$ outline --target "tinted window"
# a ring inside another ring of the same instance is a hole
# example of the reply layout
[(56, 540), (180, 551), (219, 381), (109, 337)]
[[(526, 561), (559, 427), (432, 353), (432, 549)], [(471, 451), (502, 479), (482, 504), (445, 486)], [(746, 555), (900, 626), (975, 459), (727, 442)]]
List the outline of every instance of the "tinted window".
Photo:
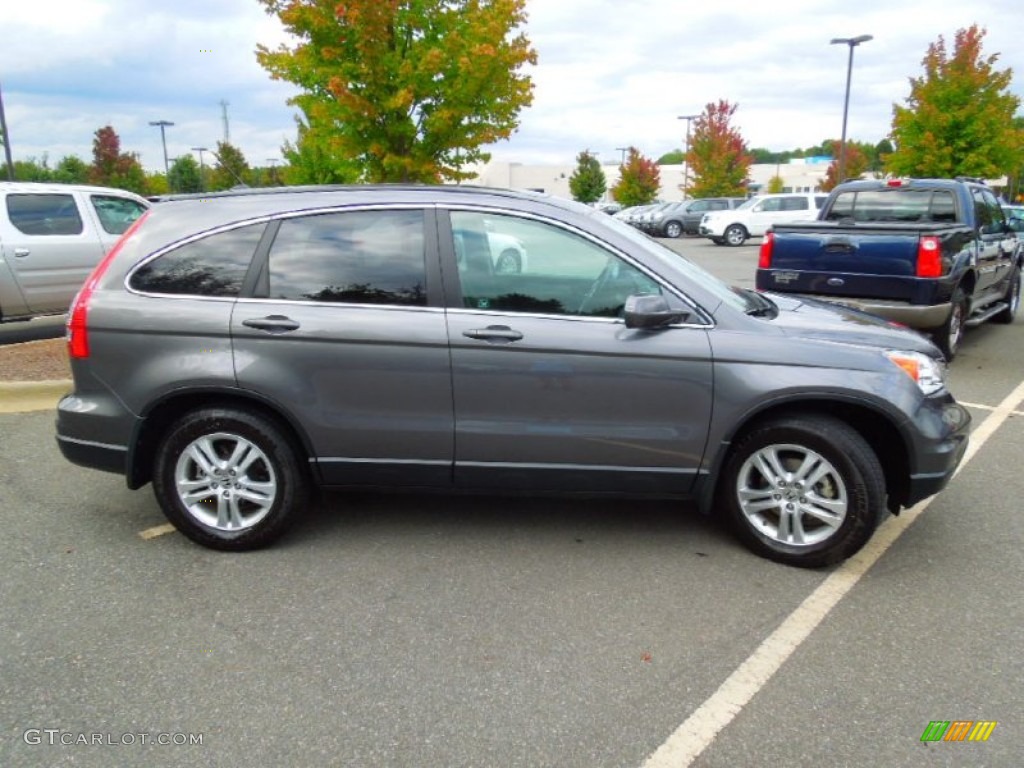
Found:
[(389, 210), (324, 214), (284, 220), (269, 253), (269, 294), (272, 299), (371, 304), (426, 305), (426, 285), (424, 220), (422, 211), (397, 211)]
[(955, 221), (955, 204), (951, 191), (935, 191), (924, 189), (909, 189), (898, 187), (839, 193), (828, 213), (828, 220), (851, 218), (857, 221), (902, 221), (906, 222), (929, 221)]
[(141, 292), (185, 295), (229, 297), (238, 295), (253, 255), (265, 228), (265, 224), (255, 224), (208, 236), (175, 249), (140, 267), (132, 276), (130, 282), (131, 287)]
[(130, 199), (112, 196), (92, 195), (90, 199), (103, 229), (110, 234), (123, 234), (130, 226), (146, 210), (145, 206), (138, 202)]
[(1001, 207), (992, 193), (985, 189), (973, 188), (972, 193), (974, 197), (978, 224), (982, 234), (994, 234), (1003, 232), (1004, 219)]
[(760, 206), (758, 210), (765, 212), (776, 212), (782, 210), (782, 205), (783, 201), (782, 198), (766, 198), (761, 201)]
[(803, 197), (782, 198), (782, 210), (805, 210), (809, 209), (809, 203), (807, 198)]
[(69, 194), (12, 194), (7, 196), (7, 210), (11, 223), (22, 233), (32, 235), (75, 235), (83, 233), (83, 223), (73, 196)]
[[(655, 281), (605, 249), (578, 235), (549, 224), (507, 216), (468, 212), (452, 212), (451, 218), (464, 307), (486, 310), (597, 317), (617, 317), (622, 315), (626, 298), (631, 295), (660, 293), (660, 287)], [(501, 270), (502, 254), (514, 249), (522, 262), (518, 270)]]

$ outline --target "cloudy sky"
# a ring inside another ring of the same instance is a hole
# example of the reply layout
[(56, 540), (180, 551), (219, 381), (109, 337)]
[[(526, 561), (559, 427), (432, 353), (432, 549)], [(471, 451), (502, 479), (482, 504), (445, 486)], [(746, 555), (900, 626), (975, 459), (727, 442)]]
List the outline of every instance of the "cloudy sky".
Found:
[[(492, 148), (495, 159), (517, 162), (571, 164), (580, 149), (596, 150), (604, 163), (619, 159), (618, 147), (634, 145), (653, 158), (682, 145), (685, 125), (677, 116), (698, 113), (710, 102), (725, 99), (739, 106), (735, 120), (750, 146), (781, 150), (815, 145), (840, 134), (848, 48), (829, 44), (830, 38), (873, 34), (874, 40), (855, 49), (848, 137), (876, 143), (889, 132), (893, 102), (902, 103), (909, 93), (908, 77), (920, 75), (927, 46), (943, 35), (951, 52), (955, 31), (975, 23), (987, 28), (984, 53), (1001, 55), (997, 67), (1014, 69), (1013, 91), (1024, 98), (1024, 11), (1019, 0), (815, 0), (699, 2), (695, 0), (528, 0), (528, 34), (540, 56), (534, 69), (535, 99), (513, 138)], [(286, 40), (279, 22), (254, 0), (3, 0), (1, 13), (0, 80), (14, 158), (78, 156), (89, 160), (94, 130), (110, 123), (122, 138), (122, 149), (138, 153), (147, 170), (163, 169), (160, 131), (148, 122), (168, 119), (167, 144), (171, 159), (198, 146), (212, 147), (224, 136), (221, 101), (227, 101), (230, 138), (254, 166), (280, 157), (281, 143), (295, 135), (290, 85), (273, 82), (254, 58), (257, 42), (273, 46)]]

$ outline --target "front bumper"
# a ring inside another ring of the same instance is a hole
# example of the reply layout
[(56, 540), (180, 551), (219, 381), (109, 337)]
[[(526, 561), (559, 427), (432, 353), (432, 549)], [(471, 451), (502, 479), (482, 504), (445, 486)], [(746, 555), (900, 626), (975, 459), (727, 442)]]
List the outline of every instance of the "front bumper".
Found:
[(971, 418), (970, 413), (947, 394), (939, 404), (925, 402), (913, 420), (916, 430), (913, 460), (912, 464), (914, 468), (909, 478), (906, 496), (901, 502), (902, 506), (909, 507), (943, 489), (950, 482), (968, 447)]

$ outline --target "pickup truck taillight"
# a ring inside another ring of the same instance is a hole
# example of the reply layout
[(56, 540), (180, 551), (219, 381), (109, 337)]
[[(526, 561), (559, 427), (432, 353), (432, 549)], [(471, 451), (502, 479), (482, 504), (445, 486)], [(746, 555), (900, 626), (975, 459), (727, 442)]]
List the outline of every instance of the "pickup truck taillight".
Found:
[(942, 273), (941, 252), (939, 238), (934, 236), (921, 236), (919, 240), (915, 273), (917, 277), (940, 277)]
[(774, 233), (770, 231), (766, 233), (760, 246), (758, 267), (762, 269), (767, 269), (771, 267), (772, 258), (774, 243)]
[(114, 246), (92, 271), (75, 297), (71, 305), (66, 326), (66, 336), (69, 358), (89, 358), (87, 323), (89, 303), (96, 285), (126, 241), (139, 227), (148, 214), (147, 210), (124, 233)]

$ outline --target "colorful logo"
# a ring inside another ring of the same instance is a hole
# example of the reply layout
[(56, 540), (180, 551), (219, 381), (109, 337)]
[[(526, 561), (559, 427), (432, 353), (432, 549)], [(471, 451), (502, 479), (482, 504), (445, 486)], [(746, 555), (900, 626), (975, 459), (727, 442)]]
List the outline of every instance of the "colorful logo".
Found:
[(925, 729), (920, 739), (923, 742), (936, 742), (940, 741), (955, 742), (972, 741), (983, 742), (988, 740), (997, 724), (997, 721), (931, 721)]

